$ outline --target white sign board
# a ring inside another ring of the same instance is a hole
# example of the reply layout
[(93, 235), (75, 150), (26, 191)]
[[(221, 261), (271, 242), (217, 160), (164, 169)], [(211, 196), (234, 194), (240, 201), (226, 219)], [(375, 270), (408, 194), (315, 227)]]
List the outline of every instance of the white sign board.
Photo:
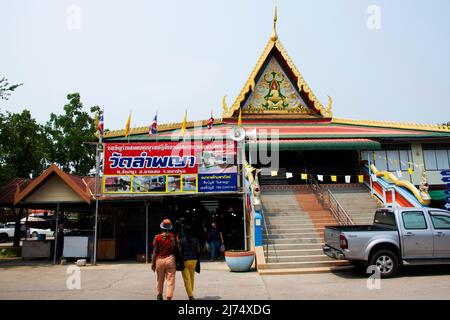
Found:
[(89, 237), (85, 236), (65, 236), (64, 238), (64, 242), (63, 257), (68, 258), (87, 258), (88, 256), (88, 251)]

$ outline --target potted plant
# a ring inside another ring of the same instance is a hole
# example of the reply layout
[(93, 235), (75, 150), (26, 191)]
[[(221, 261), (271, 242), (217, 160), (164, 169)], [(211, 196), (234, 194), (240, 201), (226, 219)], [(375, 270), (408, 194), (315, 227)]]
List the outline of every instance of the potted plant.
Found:
[(233, 250), (229, 250), (224, 253), (226, 263), (232, 272), (245, 272), (250, 270), (254, 260), (254, 251)]

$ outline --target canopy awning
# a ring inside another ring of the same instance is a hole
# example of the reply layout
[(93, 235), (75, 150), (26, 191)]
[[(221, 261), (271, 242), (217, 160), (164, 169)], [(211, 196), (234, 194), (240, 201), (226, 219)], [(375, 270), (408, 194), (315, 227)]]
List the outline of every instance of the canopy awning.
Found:
[[(286, 139), (278, 140), (279, 150), (327, 150), (381, 150), (381, 144), (377, 141), (369, 139), (357, 138), (343, 138), (339, 139)], [(258, 140), (258, 147), (266, 146), (270, 150), (272, 143), (277, 143), (272, 140)], [(249, 150), (249, 145), (247, 144), (245, 149)]]

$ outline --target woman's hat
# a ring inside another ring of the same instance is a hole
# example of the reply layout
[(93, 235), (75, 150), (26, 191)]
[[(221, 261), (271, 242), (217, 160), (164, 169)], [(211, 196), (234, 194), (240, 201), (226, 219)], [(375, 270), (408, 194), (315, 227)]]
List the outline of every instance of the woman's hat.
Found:
[(172, 228), (172, 224), (170, 220), (168, 219), (164, 219), (160, 225), (161, 229), (166, 230), (171, 230)]

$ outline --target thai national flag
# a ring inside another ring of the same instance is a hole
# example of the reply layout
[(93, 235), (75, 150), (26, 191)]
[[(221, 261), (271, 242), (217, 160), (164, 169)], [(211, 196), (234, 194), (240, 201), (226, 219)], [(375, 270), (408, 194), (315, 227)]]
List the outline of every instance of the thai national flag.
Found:
[(158, 133), (157, 132), (157, 115), (155, 115), (151, 124), (149, 131), (149, 135), (154, 134)]
[(103, 112), (104, 111), (100, 112), (99, 119), (98, 123), (97, 128), (99, 132), (100, 136), (103, 136), (104, 128), (104, 121)]
[(208, 119), (207, 126), (208, 129), (211, 129), (214, 123), (214, 119), (212, 114), (211, 112), (211, 117)]

